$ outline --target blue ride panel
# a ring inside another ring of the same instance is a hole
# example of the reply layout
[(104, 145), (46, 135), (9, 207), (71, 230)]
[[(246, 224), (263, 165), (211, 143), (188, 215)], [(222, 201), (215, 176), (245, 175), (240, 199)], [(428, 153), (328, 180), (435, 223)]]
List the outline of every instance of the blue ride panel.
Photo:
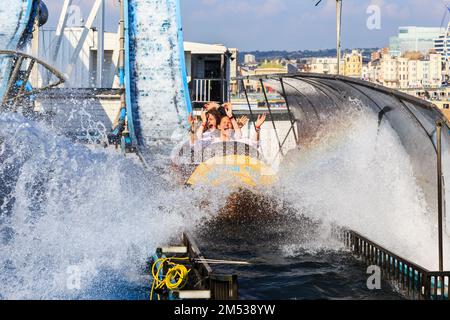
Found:
[[(14, 51), (19, 49), (24, 46), (28, 35), (32, 34), (33, 26), (33, 22), (36, 15), (37, 2), (33, 0), (2, 0), (0, 6), (0, 50), (10, 50)], [(0, 58), (0, 101), (2, 101), (11, 71), (11, 60), (6, 57)]]
[(187, 116), (192, 110), (187, 82), (186, 69), (184, 57), (183, 36), (181, 24), (181, 17), (179, 0), (125, 0), (125, 84), (127, 95), (126, 101), (127, 105), (128, 127), (133, 144), (139, 145), (140, 149), (146, 149), (165, 140), (170, 140), (175, 130), (187, 126)]

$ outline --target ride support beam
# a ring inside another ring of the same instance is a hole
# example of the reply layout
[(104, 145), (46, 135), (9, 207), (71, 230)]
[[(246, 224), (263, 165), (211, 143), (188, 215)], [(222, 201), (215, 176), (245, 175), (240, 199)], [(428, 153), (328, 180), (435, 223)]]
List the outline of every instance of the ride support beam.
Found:
[(104, 54), (104, 40), (105, 18), (105, 0), (101, 0), (100, 11), (98, 15), (99, 19), (99, 26), (97, 32), (97, 70), (96, 75), (97, 73), (96, 84), (97, 88), (103, 88), (103, 76)]
[(341, 55), (341, 36), (342, 16), (342, 0), (336, 0), (336, 10), (337, 36), (337, 74), (340, 75)]
[(281, 85), (282, 91), (283, 96), (285, 100), (287, 109), (289, 116), (291, 125), (291, 129), (293, 130), (294, 137), (297, 145), (299, 141), (294, 127), (296, 122), (296, 121), (293, 115), (292, 114), (286, 93), (283, 78), (280, 78), (279, 80)]
[(22, 83), (19, 90), (17, 97), (16, 96), (14, 100), (14, 104), (13, 111), (16, 112), (17, 110), (17, 105), (20, 99), (19, 99), (23, 94), (25, 91), (26, 86), (29, 78), (33, 69), (35, 64), (35, 60), (30, 60), (29, 64), (25, 73), (22, 79)]
[(271, 106), (269, 101), (268, 98), (264, 84), (264, 83), (263, 79), (260, 79), (260, 82), (262, 90), (267, 106), (271, 119), (271, 120), (274, 130), (277, 140), (279, 147), (280, 154), (283, 155), (283, 150), (282, 152), (283, 147), (275, 124)]
[[(55, 34), (55, 40), (54, 45), (52, 49), (52, 53), (50, 62), (54, 65), (57, 59), (63, 38), (64, 32), (64, 30), (66, 26), (68, 18), (68, 10), (72, 2), (72, 0), (64, 0), (63, 6)], [(50, 82), (50, 78), (51, 74), (47, 74), (46, 82), (47, 84)]]
[(68, 80), (69, 78), (72, 73), (74, 66), (78, 59), (80, 53), (83, 47), (88, 35), (89, 31), (92, 27), (93, 24), (101, 5), (103, 0), (95, 0), (95, 2), (88, 18), (85, 25), (78, 43), (71, 57), (69, 64), (66, 69), (66, 76)]
[(436, 129), (437, 151), (437, 176), (438, 210), (438, 247), (439, 267), (439, 271), (442, 272), (444, 271), (443, 260), (443, 183), (442, 179), (443, 175), (442, 168), (442, 127), (443, 123), (439, 120), (436, 124)]
[[(6, 107), (6, 105), (10, 98), (11, 92), (14, 87), (18, 77), (24, 57), (20, 56), (19, 56), (15, 62), (14, 68), (9, 79), (2, 103), (2, 109)], [(2, 111), (1, 108), (0, 111)]]
[(252, 122), (255, 129), (256, 131), (256, 125), (254, 116), (253, 112), (248, 95), (248, 93), (243, 79), (241, 79), (241, 81), (243, 89), (246, 99), (246, 100), (248, 107), (250, 115), (250, 121)]

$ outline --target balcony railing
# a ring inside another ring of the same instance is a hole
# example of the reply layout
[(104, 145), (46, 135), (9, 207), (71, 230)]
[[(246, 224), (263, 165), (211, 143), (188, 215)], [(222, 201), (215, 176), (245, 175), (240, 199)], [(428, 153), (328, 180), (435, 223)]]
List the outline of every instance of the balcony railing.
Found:
[(191, 94), (192, 98), (192, 102), (196, 103), (211, 102), (209, 101), (225, 102), (227, 99), (227, 92), (228, 84), (226, 80), (222, 79), (193, 79), (192, 84), (192, 90)]

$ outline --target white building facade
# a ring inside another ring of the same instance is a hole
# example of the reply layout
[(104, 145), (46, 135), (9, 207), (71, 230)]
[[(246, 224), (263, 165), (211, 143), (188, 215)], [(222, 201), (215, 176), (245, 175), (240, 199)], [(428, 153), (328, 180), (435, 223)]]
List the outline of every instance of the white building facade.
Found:
[[(39, 29), (39, 58), (48, 63), (64, 74), (66, 78), (66, 82), (63, 86), (67, 88), (91, 88), (96, 87), (97, 73), (97, 31), (90, 29), (78, 56), (74, 56), (75, 51), (82, 35), (83, 27), (64, 28), (64, 33), (61, 39), (61, 44), (55, 60), (53, 62), (53, 55), (56, 39), (55, 30)], [(104, 60), (102, 78), (102, 88), (119, 88), (117, 73), (118, 62), (119, 56), (119, 39), (117, 33), (105, 33), (104, 40)], [(33, 86), (41, 86), (47, 83), (47, 76), (41, 69), (34, 75), (31, 80)]]
[(385, 53), (381, 58), (370, 62), (368, 65), (368, 69), (369, 81), (391, 88), (401, 89), (420, 88), (438, 88), (442, 86), (442, 67), (441, 56), (438, 54), (429, 54), (425, 59), (409, 59), (405, 57), (395, 57)]
[[(330, 74), (338, 74), (337, 58), (327, 57), (323, 57), (325, 58), (312, 58), (310, 61), (309, 67), (311, 72), (313, 73)], [(340, 64), (343, 65), (343, 62)]]

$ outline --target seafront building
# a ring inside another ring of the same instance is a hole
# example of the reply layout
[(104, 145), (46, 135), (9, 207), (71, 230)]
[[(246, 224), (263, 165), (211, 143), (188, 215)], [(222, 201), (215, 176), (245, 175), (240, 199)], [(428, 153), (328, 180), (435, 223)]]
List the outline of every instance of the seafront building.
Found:
[(443, 72), (441, 55), (431, 51), (428, 55), (423, 55), (419, 53), (413, 53), (407, 54), (397, 57), (390, 54), (378, 52), (380, 53), (372, 57), (377, 58), (369, 62), (367, 72), (369, 81), (391, 88), (400, 89), (431, 88), (440, 88), (442, 85), (442, 72)]
[(450, 57), (450, 32), (446, 31), (441, 34), (440, 34), (438, 38), (435, 39), (434, 46), (435, 51), (441, 55), (443, 62), (448, 61)]
[[(343, 75), (356, 78), (361, 78), (362, 76), (363, 60), (361, 52), (353, 49), (350, 53), (346, 53), (341, 61), (340, 66), (340, 74)], [(318, 57), (308, 59), (306, 65), (303, 67), (305, 71), (315, 73), (326, 74), (330, 74), (334, 75), (338, 74), (338, 66), (336, 57)]]
[(363, 61), (362, 55), (359, 51), (355, 50), (352, 50), (352, 52), (344, 55), (344, 75), (349, 77), (360, 78), (362, 77), (362, 73)]
[(398, 35), (390, 38), (390, 42), (389, 49), (391, 56), (398, 57), (402, 55), (407, 52), (420, 52), (425, 55), (429, 50), (434, 48), (435, 44), (435, 40), (446, 30), (444, 28), (430, 27), (404, 26), (399, 28)]
[(244, 63), (245, 65), (249, 65), (256, 64), (257, 63), (256, 58), (254, 55), (250, 54), (246, 54), (244, 57)]
[(308, 66), (308, 70), (313, 73), (328, 74), (337, 74), (338, 72), (337, 62), (337, 58), (329, 57), (324, 57), (322, 58), (310, 58)]

